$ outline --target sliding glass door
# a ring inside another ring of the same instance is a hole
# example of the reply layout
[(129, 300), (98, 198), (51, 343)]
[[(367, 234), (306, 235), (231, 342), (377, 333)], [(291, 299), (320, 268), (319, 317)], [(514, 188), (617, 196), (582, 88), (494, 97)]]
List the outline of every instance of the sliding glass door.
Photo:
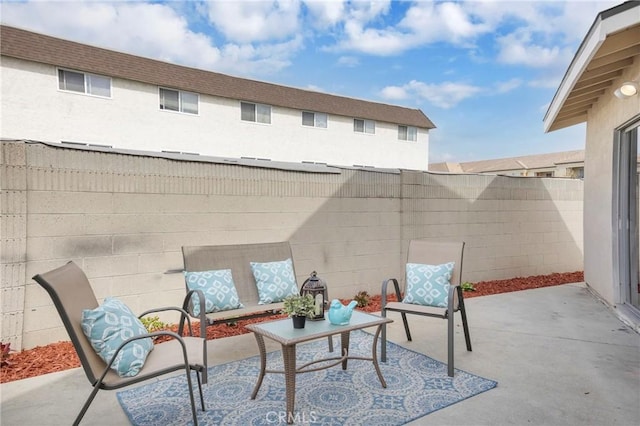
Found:
[(617, 233), (616, 238), (617, 265), (618, 269), (617, 274), (617, 304), (629, 307), (636, 315), (640, 315), (639, 295), (640, 291), (640, 272), (639, 207), (640, 197), (638, 183), (638, 151), (640, 115), (638, 115), (617, 130), (615, 135), (614, 148), (614, 205), (614, 224)]

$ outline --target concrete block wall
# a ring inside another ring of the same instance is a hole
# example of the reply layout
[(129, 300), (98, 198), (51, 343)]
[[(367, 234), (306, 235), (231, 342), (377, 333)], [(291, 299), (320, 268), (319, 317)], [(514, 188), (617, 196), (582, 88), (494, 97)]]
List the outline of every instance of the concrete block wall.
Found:
[[(2, 180), (2, 341), (10, 341), (15, 348), (28, 348), (68, 338), (49, 297), (30, 277), (73, 260), (87, 273), (99, 301), (108, 295), (122, 298), (135, 312), (158, 306), (179, 305), (184, 297), (184, 284), (181, 274), (166, 274), (167, 270), (182, 269), (182, 245), (291, 241), (299, 284), (314, 270), (329, 283), (330, 297), (350, 298), (361, 289), (378, 295), (383, 278), (401, 277), (407, 243), (411, 238), (460, 239), (467, 241), (463, 280), (474, 281), (582, 269), (582, 181), (575, 180), (510, 178), (481, 175), (439, 175), (422, 172), (369, 169), (330, 169), (320, 173), (194, 161), (179, 161), (151, 155), (131, 155), (105, 150), (85, 150), (16, 141), (2, 143), (0, 168)], [(161, 317), (164, 321), (175, 322), (173, 315)]]
[(403, 247), (406, 248), (410, 239), (423, 238), (450, 240), (464, 240), (466, 244), (462, 279), (471, 282), (581, 270), (583, 253), (582, 228), (583, 194), (581, 181), (569, 179), (547, 179), (482, 175), (442, 175), (425, 173), (405, 172), (403, 176)]

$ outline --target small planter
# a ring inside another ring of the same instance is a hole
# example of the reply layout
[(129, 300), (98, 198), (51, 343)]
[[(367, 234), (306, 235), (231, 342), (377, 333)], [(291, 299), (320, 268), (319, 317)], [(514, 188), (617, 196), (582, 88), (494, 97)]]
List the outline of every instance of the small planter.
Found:
[(306, 320), (306, 316), (297, 316), (295, 315), (291, 317), (293, 322), (293, 327), (297, 329), (301, 329), (305, 327)]
[(294, 328), (304, 328), (307, 317), (312, 317), (315, 312), (315, 301), (311, 295), (290, 295), (283, 300), (284, 304), (282, 312), (293, 318), (293, 324)]

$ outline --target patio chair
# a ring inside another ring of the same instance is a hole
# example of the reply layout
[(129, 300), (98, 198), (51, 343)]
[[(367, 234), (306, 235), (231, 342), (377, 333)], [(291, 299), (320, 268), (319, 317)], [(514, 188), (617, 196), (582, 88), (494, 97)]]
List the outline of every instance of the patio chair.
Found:
[[(155, 309), (144, 312), (139, 318), (147, 314), (169, 310), (177, 310), (187, 319), (190, 336), (183, 337), (171, 331), (158, 331), (127, 339), (117, 348), (116, 353), (108, 364), (95, 352), (89, 340), (83, 332), (81, 324), (83, 309), (96, 309), (99, 305), (89, 282), (83, 271), (74, 262), (69, 262), (63, 266), (42, 274), (36, 275), (32, 278), (49, 293), (73, 344), (85, 373), (93, 389), (73, 424), (78, 425), (99, 390), (114, 390), (181, 369), (185, 369), (189, 390), (194, 424), (197, 425), (196, 410), (191, 375), (192, 370), (196, 372), (201, 405), (204, 412), (204, 400), (202, 392), (202, 383), (207, 383), (206, 322), (204, 315), (200, 320), (201, 337), (192, 337), (191, 323), (186, 312), (179, 308), (174, 307)], [(111, 367), (117, 355), (126, 344), (133, 341), (154, 336), (172, 336), (171, 340), (154, 345), (138, 374), (132, 377), (121, 377)], [(186, 297), (192, 297), (190, 292)], [(204, 296), (200, 294), (201, 301)]]
[[(432, 298), (428, 296), (420, 300), (419, 295), (429, 293), (419, 290), (417, 298), (412, 297), (413, 300), (407, 300), (407, 288), (408, 282), (407, 275), (411, 273), (410, 281), (420, 280), (420, 273), (412, 273), (412, 267), (405, 269), (405, 298), (403, 300), (397, 278), (391, 278), (384, 281), (382, 285), (381, 298), (381, 315), (386, 318), (388, 312), (397, 312), (401, 313), (407, 339), (412, 341), (406, 314), (411, 314), (438, 318), (447, 320), (448, 338), (448, 375), (454, 377), (454, 313), (460, 311), (464, 331), (467, 350), (472, 350), (462, 289), (460, 287), (464, 246), (464, 242), (437, 242), (425, 240), (412, 240), (409, 244), (407, 264), (438, 265), (454, 262), (453, 267), (450, 271), (450, 286), (446, 298)], [(383, 325), (381, 336), (381, 361), (386, 362), (386, 325)], [(389, 282), (393, 284), (397, 302), (387, 302), (387, 294)], [(439, 275), (429, 271), (427, 275)], [(432, 289), (438, 289), (439, 285), (435, 284)]]

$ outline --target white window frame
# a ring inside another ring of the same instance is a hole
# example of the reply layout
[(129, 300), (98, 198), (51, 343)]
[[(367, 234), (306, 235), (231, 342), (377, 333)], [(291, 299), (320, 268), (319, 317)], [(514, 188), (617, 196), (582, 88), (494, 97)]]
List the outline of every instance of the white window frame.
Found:
[[(158, 87), (159, 103), (159, 109), (162, 111), (174, 112), (193, 115), (199, 115), (199, 94), (197, 93), (185, 91), (163, 87)], [(176, 93), (178, 102), (177, 109), (171, 108), (163, 101), (163, 91), (167, 92)], [(187, 102), (186, 98), (189, 96), (195, 96), (195, 111), (188, 109), (189, 105), (193, 105), (193, 102)]]
[[(360, 119), (354, 118), (354, 132), (359, 133), (371, 134), (375, 134), (375, 121), (373, 120)], [(361, 130), (357, 124), (362, 123), (362, 128)]]
[(399, 125), (398, 126), (398, 139), (400, 140), (416, 142), (417, 140), (417, 132), (418, 134), (417, 128), (413, 126)]
[[(97, 97), (110, 99), (112, 96), (112, 80), (110, 77), (101, 75), (88, 73), (80, 71), (62, 68), (57, 68), (58, 86), (58, 90), (69, 93), (83, 94)], [(71, 73), (81, 75), (83, 80), (83, 90), (78, 90), (71, 88), (66, 77), (71, 75)], [(100, 87), (96, 84), (101, 81), (108, 84), (108, 94), (100, 93), (99, 89), (94, 89), (94, 83), (96, 88)]]
[[(271, 117), (272, 107), (269, 105), (251, 102), (240, 101), (241, 111), (241, 121), (253, 122), (261, 124), (271, 124)], [(243, 106), (247, 108), (253, 107), (253, 112), (251, 117), (243, 117)]]
[[(301, 114), (302, 121), (302, 125), (307, 127), (326, 128), (328, 127), (328, 117), (326, 113), (321, 113), (309, 111), (302, 111)], [(312, 120), (313, 120), (313, 124), (305, 124), (305, 114), (310, 115)]]

